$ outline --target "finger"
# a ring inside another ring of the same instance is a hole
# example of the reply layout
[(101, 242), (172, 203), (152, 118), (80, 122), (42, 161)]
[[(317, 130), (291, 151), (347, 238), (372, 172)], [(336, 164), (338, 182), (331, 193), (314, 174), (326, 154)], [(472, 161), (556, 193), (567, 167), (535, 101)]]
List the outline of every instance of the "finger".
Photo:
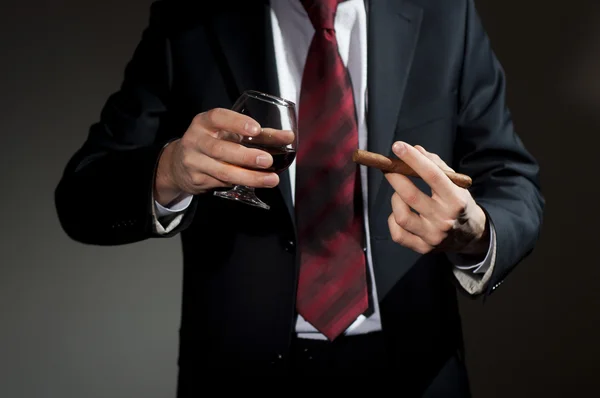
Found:
[(265, 151), (254, 148), (249, 148), (236, 143), (212, 137), (211, 135), (205, 134), (198, 142), (198, 150), (202, 153), (214, 159), (234, 165), (240, 166), (253, 169), (263, 169), (271, 167), (273, 162), (272, 156)]
[(443, 198), (446, 197), (451, 197), (455, 195), (456, 187), (452, 182), (438, 166), (422, 153), (415, 148), (403, 142), (396, 142), (392, 148), (395, 154), (415, 171), (431, 188), (434, 191)]
[(433, 248), (424, 241), (419, 237), (405, 230), (396, 223), (392, 213), (388, 218), (388, 224), (392, 240), (402, 246), (406, 247), (419, 253), (424, 254), (430, 252)]
[(269, 128), (263, 128), (260, 134), (256, 136), (247, 138), (247, 142), (251, 144), (258, 145), (271, 146), (278, 147), (285, 146), (289, 145), (293, 143), (295, 139), (295, 135), (293, 131), (287, 130), (280, 130)]
[(403, 229), (419, 237), (432, 247), (437, 247), (447, 236), (448, 231), (454, 226), (452, 220), (439, 220), (435, 217), (429, 218), (422, 217), (414, 213), (405, 202), (401, 198), (396, 192), (392, 197), (392, 203), (393, 215), (396, 223)]
[(433, 199), (424, 193), (412, 183), (408, 177), (397, 173), (386, 173), (385, 176), (394, 189), (396, 193), (406, 205), (415, 210), (426, 217), (431, 216), (437, 209), (437, 204)]
[(271, 172), (257, 171), (222, 162), (205, 155), (200, 155), (198, 170), (218, 180), (223, 183), (230, 185), (243, 185), (256, 188), (271, 188), (277, 186), (279, 182), (279, 178), (277, 174)]
[[(200, 127), (202, 130), (207, 132), (209, 136), (216, 138), (220, 140), (224, 140), (240, 144), (241, 143), (243, 142), (244, 136), (236, 133), (231, 132), (224, 130), (220, 130), (215, 133), (210, 130), (203, 128), (205, 127)], [(253, 137), (249, 137), (247, 138), (251, 138)]]
[(196, 177), (192, 177), (192, 182), (195, 189), (191, 189), (190, 193), (195, 194), (203, 193), (208, 189), (221, 188), (232, 187), (232, 184), (226, 183), (215, 178), (207, 174), (202, 173), (198, 173)]
[(219, 131), (223, 130), (228, 132), (245, 136), (255, 136), (259, 134), (261, 129), (260, 124), (250, 117), (246, 115), (230, 110), (222, 108), (216, 108), (200, 114), (194, 119), (194, 123), (198, 124), (212, 133), (216, 135)]
[(419, 145), (416, 145), (415, 148), (425, 155), (427, 157), (443, 170), (452, 172), (456, 172), (445, 163), (437, 154), (429, 152), (426, 149)]
[(418, 215), (413, 212), (410, 208), (402, 199), (398, 193), (394, 193), (391, 200), (394, 219), (396, 223), (403, 229), (418, 236), (423, 236), (426, 231), (424, 220)]

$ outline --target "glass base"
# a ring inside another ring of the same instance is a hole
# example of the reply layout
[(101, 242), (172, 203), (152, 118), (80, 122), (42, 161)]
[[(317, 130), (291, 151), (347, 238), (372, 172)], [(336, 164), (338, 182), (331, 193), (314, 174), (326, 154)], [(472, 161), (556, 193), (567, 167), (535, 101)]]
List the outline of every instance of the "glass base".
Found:
[(226, 191), (215, 191), (214, 195), (221, 198), (228, 199), (241, 202), (249, 205), (269, 210), (270, 206), (263, 202), (256, 196), (254, 188), (250, 188), (245, 186), (236, 186), (230, 190)]

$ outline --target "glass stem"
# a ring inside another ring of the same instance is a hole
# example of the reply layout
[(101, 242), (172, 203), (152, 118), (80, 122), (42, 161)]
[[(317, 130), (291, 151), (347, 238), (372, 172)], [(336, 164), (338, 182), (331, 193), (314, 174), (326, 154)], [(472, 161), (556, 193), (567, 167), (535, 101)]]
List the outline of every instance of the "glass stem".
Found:
[(245, 194), (254, 194), (255, 192), (255, 188), (241, 185), (235, 185), (233, 189), (234, 191)]

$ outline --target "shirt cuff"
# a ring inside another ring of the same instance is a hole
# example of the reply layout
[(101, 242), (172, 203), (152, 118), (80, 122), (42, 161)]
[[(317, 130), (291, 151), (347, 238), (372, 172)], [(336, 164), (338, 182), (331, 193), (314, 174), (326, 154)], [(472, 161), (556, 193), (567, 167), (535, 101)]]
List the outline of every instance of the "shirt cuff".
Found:
[(154, 201), (156, 208), (156, 217), (159, 219), (179, 213), (187, 209), (191, 203), (193, 198), (193, 195), (189, 195), (184, 198), (178, 202), (166, 208), (156, 201)]
[(453, 273), (457, 280), (466, 292), (472, 295), (482, 294), (488, 284), (494, 269), (497, 254), (496, 245), (496, 234), (492, 223), (490, 221), (490, 244), (486, 258), (482, 261), (474, 264), (470, 264), (463, 262), (465, 256), (448, 255), (449, 259), (454, 263)]
[(193, 199), (193, 195), (188, 195), (178, 202), (168, 207), (163, 206), (151, 197), (154, 204), (153, 209), (153, 220), (154, 230), (157, 234), (162, 235), (169, 233), (179, 225), (183, 217), (185, 211), (190, 205)]

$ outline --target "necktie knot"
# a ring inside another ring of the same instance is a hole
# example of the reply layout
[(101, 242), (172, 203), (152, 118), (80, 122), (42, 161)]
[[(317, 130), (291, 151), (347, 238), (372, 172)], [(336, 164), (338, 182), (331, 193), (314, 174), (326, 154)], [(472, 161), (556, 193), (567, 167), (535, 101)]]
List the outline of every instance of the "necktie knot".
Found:
[(322, 29), (334, 29), (334, 21), (338, 3), (344, 0), (300, 0), (306, 11), (315, 30)]

